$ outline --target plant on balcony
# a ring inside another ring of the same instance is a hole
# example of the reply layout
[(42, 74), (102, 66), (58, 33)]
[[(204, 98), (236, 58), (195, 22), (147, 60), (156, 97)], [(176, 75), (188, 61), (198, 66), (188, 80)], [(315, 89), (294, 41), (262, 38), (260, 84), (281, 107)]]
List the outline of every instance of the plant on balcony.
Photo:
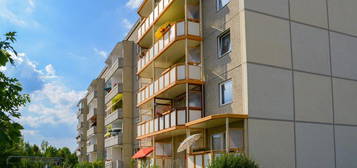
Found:
[(112, 111), (114, 111), (120, 108), (122, 108), (122, 99), (123, 95), (122, 94), (118, 94), (112, 99), (111, 103), (113, 104), (112, 109)]
[(244, 155), (226, 154), (225, 155), (215, 158), (209, 166), (209, 168), (258, 168), (258, 165), (252, 160)]

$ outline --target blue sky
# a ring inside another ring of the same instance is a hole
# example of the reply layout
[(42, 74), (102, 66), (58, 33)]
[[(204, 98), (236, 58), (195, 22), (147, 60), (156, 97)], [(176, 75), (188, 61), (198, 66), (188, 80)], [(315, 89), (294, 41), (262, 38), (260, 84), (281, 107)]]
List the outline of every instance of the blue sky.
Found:
[(99, 73), (103, 67), (105, 58), (117, 42), (123, 39), (131, 26), (137, 19), (136, 9), (142, 0), (26, 0), (0, 0), (0, 35), (10, 31), (16, 31), (18, 36), (15, 48), (21, 54), (14, 58), (17, 62), (15, 66), (0, 67), (0, 70), (11, 76), (19, 79), (23, 83), (24, 93), (30, 94), (32, 102), (25, 107), (21, 109), (22, 117), (19, 122), (23, 124), (25, 128), (23, 132), (26, 141), (31, 143), (40, 144), (42, 140), (47, 140), (51, 144), (58, 147), (67, 146), (74, 150), (76, 146), (76, 103), (83, 96), (88, 85)]

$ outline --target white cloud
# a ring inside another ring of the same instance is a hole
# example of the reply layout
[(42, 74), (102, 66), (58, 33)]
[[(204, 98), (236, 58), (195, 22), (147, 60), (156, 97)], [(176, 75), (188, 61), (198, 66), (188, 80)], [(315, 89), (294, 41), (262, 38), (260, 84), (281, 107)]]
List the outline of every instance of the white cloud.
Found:
[(143, 0), (128, 0), (128, 3), (127, 1), (126, 6), (132, 9), (135, 9), (139, 7), (142, 1)]
[(133, 23), (131, 23), (128, 19), (124, 19), (122, 20), (123, 26), (127, 29), (131, 29), (133, 25)]
[(27, 125), (34, 128), (47, 124), (55, 125), (62, 124), (72, 125), (76, 123), (76, 114), (74, 113), (76, 106), (77, 102), (85, 95), (85, 91), (77, 91), (70, 89), (62, 84), (58, 82), (54, 81), (45, 84), (41, 90), (34, 91), (31, 95), (31, 102), (25, 109), (29, 112), (24, 115), (20, 118), (20, 123)]
[(107, 52), (102, 50), (97, 50), (99, 49), (95, 48), (93, 49), (95, 53), (104, 58), (106, 58), (108, 54)]
[(0, 71), (6, 71), (7, 70), (6, 66), (0, 66)]
[(26, 12), (31, 13), (33, 12), (35, 8), (35, 4), (34, 0), (27, 0), (28, 5), (25, 10)]
[(31, 14), (32, 14), (36, 6), (34, 0), (27, 0), (27, 3), (24, 3), (24, 0), (0, 0), (0, 18), (2, 18), (12, 24), (23, 27), (26, 26), (30, 26), (35, 27), (39, 26), (39, 23), (35, 20), (33, 18)]
[(26, 136), (31, 135), (29, 136), (34, 136), (38, 134), (38, 131), (36, 130), (22, 130), (22, 135)]
[(46, 75), (42, 76), (46, 79), (57, 78), (55, 69), (54, 68), (52, 65), (53, 64), (49, 64), (45, 66)]

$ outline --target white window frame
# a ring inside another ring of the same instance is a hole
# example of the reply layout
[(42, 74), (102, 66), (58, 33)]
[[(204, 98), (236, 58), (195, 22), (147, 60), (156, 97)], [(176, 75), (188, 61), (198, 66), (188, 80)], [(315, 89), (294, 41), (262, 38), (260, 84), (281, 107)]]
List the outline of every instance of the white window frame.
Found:
[(223, 103), (222, 89), (222, 85), (225, 85), (226, 83), (231, 82), (232, 86), (232, 88), (233, 90), (233, 86), (232, 79), (228, 79), (230, 80), (227, 80), (223, 82), (222, 81), (219, 85), (219, 105), (221, 106), (225, 105), (230, 104), (233, 102), (233, 91), (231, 91), (232, 97), (231, 101)]
[[(227, 54), (231, 52), (231, 42), (230, 31), (229, 29), (227, 30), (222, 33), (217, 37), (218, 49), (218, 58), (221, 58)], [(223, 37), (227, 36), (228, 34), (230, 38), (229, 39), (230, 41), (229, 46), (229, 50), (224, 53), (221, 52), (222, 48), (222, 41)]]
[(219, 9), (219, 5), (218, 5), (220, 0), (216, 0), (216, 11), (219, 11), (225, 7), (229, 4), (231, 0), (229, 0), (226, 4), (222, 5), (221, 9), (220, 7)]

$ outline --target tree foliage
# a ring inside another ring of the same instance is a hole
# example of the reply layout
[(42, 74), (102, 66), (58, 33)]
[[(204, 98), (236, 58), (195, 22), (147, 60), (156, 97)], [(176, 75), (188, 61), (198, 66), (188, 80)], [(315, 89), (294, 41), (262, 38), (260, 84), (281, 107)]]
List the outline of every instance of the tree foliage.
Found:
[[(29, 95), (20, 93), (22, 92), (22, 87), (19, 81), (15, 78), (7, 77), (4, 73), (0, 71), (0, 168), (4, 161), (8, 155), (15, 152), (19, 147), (21, 139), (21, 131), (23, 128), (20, 124), (13, 121), (14, 118), (18, 118), (22, 115), (19, 112), (19, 108), (23, 106), (30, 101)], [(16, 32), (10, 32), (6, 33), (4, 38), (0, 38), (0, 66), (6, 66), (9, 61), (14, 66), (14, 60), (11, 53), (17, 56), (17, 52), (12, 46), (16, 40), (15, 35), (16, 37)]]
[(209, 166), (209, 168), (258, 168), (258, 166), (255, 162), (244, 155), (225, 154), (225, 155), (215, 158)]
[(83, 162), (79, 163), (74, 167), (77, 168), (104, 168), (104, 162), (102, 161), (98, 161), (91, 163), (87, 162)]
[[(62, 163), (58, 165), (57, 166), (54, 162), (50, 164), (51, 167), (62, 168), (62, 167), (69, 168), (74, 168), (77, 163), (78, 163), (78, 159), (75, 153), (74, 152), (72, 153), (69, 148), (65, 147), (61, 148), (57, 148), (53, 146), (49, 145), (47, 141), (43, 141), (40, 148), (37, 144), (32, 145), (28, 143), (25, 143), (21, 140), (17, 147), (17, 148), (12, 154), (12, 155), (21, 156), (31, 156), (44, 157), (51, 158), (55, 157), (62, 158)], [(14, 158), (9, 160), (9, 165), (0, 165), (0, 167), (4, 167), (8, 166), (8, 168), (23, 168), (21, 167), (28, 168), (35, 168), (44, 167), (46, 163), (45, 162), (40, 160), (24, 159), (23, 159)]]

